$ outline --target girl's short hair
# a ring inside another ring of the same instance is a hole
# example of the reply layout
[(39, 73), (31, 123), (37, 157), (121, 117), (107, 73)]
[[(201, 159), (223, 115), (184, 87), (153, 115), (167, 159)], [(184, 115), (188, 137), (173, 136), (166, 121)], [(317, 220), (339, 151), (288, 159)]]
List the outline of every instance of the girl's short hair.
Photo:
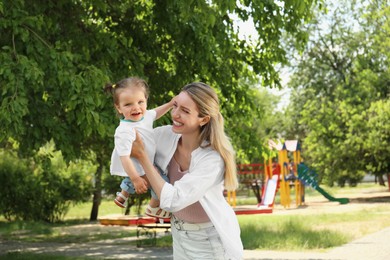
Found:
[(141, 88), (144, 92), (146, 100), (149, 96), (149, 87), (146, 81), (138, 77), (130, 77), (121, 80), (116, 83), (113, 84), (109, 83), (106, 84), (104, 90), (109, 93), (112, 94), (113, 98), (114, 104), (118, 104), (119, 100), (119, 95), (123, 89), (129, 88), (132, 87), (137, 87)]

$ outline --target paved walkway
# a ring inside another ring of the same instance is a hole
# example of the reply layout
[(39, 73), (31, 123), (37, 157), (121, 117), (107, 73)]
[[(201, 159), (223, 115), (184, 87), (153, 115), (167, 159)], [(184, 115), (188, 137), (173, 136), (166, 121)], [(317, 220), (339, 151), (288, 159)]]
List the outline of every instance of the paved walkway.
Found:
[[(6, 259), (6, 252), (15, 252), (19, 251), (70, 256), (89, 256), (98, 259), (151, 259), (172, 260), (172, 248), (144, 248), (130, 247), (126, 244), (130, 239), (126, 238), (121, 240), (109, 241), (105, 241), (93, 243), (70, 244), (66, 243), (30, 243), (4, 242), (0, 244), (0, 259)], [(276, 259), (280, 260), (284, 259), (288, 260), (292, 259), (315, 260), (313, 259), (324, 260), (390, 260), (390, 247), (389, 243), (390, 233), (390, 226), (378, 232), (369, 235), (340, 247), (335, 248), (327, 252), (322, 253), (304, 252), (286, 252), (274, 251), (252, 250), (245, 250), (244, 257), (245, 260), (254, 259)]]

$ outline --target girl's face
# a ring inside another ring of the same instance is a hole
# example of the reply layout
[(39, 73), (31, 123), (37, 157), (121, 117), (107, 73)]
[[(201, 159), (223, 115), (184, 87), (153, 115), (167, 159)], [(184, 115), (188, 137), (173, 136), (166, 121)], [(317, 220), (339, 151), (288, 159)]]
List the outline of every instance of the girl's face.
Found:
[(177, 97), (176, 95), (171, 113), (173, 122), (173, 129), (172, 127), (173, 132), (184, 135), (187, 134), (200, 133), (200, 127), (209, 121), (208, 117), (202, 117), (204, 118), (199, 117), (199, 112), (198, 108), (196, 104), (189, 95), (185, 92), (181, 92)]
[(142, 88), (136, 87), (129, 87), (124, 89), (119, 93), (118, 100), (118, 104), (115, 106), (118, 112), (123, 115), (125, 120), (137, 121), (141, 120), (146, 112), (147, 106), (147, 100), (144, 92)]

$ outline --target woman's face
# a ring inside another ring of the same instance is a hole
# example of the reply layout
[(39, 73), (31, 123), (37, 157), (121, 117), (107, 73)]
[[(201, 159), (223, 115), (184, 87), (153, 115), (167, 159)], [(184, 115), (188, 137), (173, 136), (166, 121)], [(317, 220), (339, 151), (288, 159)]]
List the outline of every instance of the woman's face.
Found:
[(190, 96), (185, 92), (181, 92), (175, 99), (171, 113), (173, 122), (173, 129), (172, 127), (173, 132), (184, 135), (187, 134), (200, 133), (200, 126), (204, 124), (205, 118), (199, 117), (199, 111), (197, 106)]

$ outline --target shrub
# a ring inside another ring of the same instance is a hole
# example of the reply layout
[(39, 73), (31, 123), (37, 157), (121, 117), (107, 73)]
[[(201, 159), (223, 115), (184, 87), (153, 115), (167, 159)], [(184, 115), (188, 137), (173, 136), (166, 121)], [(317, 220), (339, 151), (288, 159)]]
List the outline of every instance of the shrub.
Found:
[(60, 153), (45, 149), (37, 153), (34, 158), (26, 159), (21, 159), (13, 153), (9, 151), (0, 151), (1, 155), (0, 164), (0, 181), (3, 187), (0, 191), (0, 212), (5, 218), (9, 220), (13, 218), (17, 219), (38, 221), (39, 220), (54, 222), (62, 219), (68, 210), (70, 205), (79, 202), (87, 200), (91, 192), (92, 184), (90, 174), (82, 167), (82, 163), (71, 163), (68, 165), (64, 162)]

